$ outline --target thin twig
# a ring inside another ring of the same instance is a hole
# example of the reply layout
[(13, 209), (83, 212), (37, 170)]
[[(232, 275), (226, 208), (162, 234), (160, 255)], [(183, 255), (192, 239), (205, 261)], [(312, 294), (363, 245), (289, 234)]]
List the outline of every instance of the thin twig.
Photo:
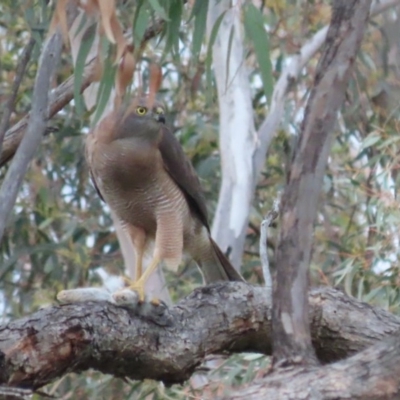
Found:
[(261, 223), (260, 232), (260, 239), (259, 246), (260, 256), (265, 285), (267, 291), (268, 299), (272, 301), (272, 280), (267, 250), (267, 246), (268, 228), (278, 216), (280, 207), (281, 199), (280, 193), (276, 199), (275, 199), (271, 210), (267, 214)]
[(12, 86), (10, 95), (5, 105), (2, 117), (0, 124), (0, 155), (2, 150), (2, 144), (4, 137), (5, 133), (8, 128), (11, 115), (15, 107), (15, 104), (19, 88), (21, 83), (34, 46), (36, 41), (32, 36), (24, 49), (22, 53), (16, 70), (16, 74)]
[(60, 58), (63, 43), (61, 30), (59, 28), (46, 42), (40, 58), (38, 72), (36, 77), (32, 100), (32, 108), (26, 133), (17, 151), (13, 161), (6, 175), (0, 191), (0, 242), (1, 242), (7, 221), (16, 200), (18, 192), (29, 164), (33, 157), (40, 143), (45, 130), (49, 112), (49, 95), (50, 83), (55, 72)]

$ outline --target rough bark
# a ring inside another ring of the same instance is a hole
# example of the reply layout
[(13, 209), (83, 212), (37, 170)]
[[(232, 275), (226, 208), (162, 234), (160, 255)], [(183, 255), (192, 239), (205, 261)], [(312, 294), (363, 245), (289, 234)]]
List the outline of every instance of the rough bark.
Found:
[(240, 390), (235, 395), (230, 394), (228, 398), (232, 400), (244, 399), (249, 400), (269, 399), (282, 400), (293, 400), (297, 399), (308, 400), (322, 399), (327, 400), (337, 400), (344, 399), (359, 400), (399, 399), (400, 395), (400, 362), (400, 332), (346, 360), (322, 367), (300, 368), (295, 368), (285, 371), (281, 370), (257, 382), (252, 382), (250, 387)]
[(273, 327), (274, 361), (279, 365), (292, 364), (311, 364), (315, 362), (308, 321), (308, 277), (312, 244), (313, 226), (317, 212), (318, 200), (334, 133), (333, 128), (338, 110), (344, 100), (345, 92), (361, 41), (369, 14), (371, 1), (343, 0), (336, 0), (333, 4), (332, 20), (328, 32), (324, 51), (317, 67), (315, 82), (308, 101), (298, 143), (290, 170), (288, 182), (282, 197), (281, 222), (281, 230), (276, 253), (276, 265), (278, 265), (273, 293)]
[[(118, 376), (124, 376), (134, 379), (155, 379), (170, 384), (187, 380), (208, 354), (250, 351), (271, 354), (271, 309), (265, 289), (241, 283), (225, 283), (212, 285), (197, 290), (158, 317), (149, 319), (137, 316), (135, 312), (104, 302), (95, 302), (49, 307), (0, 327), (0, 384), (36, 389), (69, 372), (79, 372), (91, 368)], [(310, 319), (313, 342), (320, 361), (324, 363), (340, 360), (361, 350), (400, 329), (400, 318), (382, 310), (357, 301), (334, 289), (322, 288), (310, 291)]]

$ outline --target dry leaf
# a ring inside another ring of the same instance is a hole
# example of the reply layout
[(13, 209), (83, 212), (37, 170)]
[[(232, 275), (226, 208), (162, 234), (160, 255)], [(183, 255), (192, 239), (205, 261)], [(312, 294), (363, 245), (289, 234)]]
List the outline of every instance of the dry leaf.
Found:
[(119, 93), (123, 93), (132, 80), (133, 75), (136, 63), (132, 53), (126, 52), (121, 59), (118, 67), (116, 79), (116, 88)]
[(150, 65), (150, 72), (149, 93), (149, 103), (153, 105), (156, 95), (161, 87), (162, 79), (162, 72), (161, 68), (158, 64), (152, 63)]
[(110, 42), (114, 44), (116, 43), (114, 32), (112, 28), (112, 20), (115, 15), (115, 0), (98, 0), (98, 2), (102, 23), (103, 28), (106, 35)]
[(98, 11), (100, 9), (96, 0), (81, 0), (80, 3), (81, 8), (87, 13), (90, 14), (92, 14)]
[(111, 19), (111, 23), (110, 25), (116, 42), (117, 48), (117, 50), (115, 62), (118, 63), (123, 55), (126, 49), (127, 45), (121, 26), (115, 14), (114, 14)]
[(49, 32), (49, 37), (54, 33), (58, 26), (60, 26), (62, 32), (63, 38), (65, 45), (69, 46), (69, 39), (68, 32), (67, 17), (66, 9), (68, 0), (58, 0), (56, 4), (55, 10), (52, 19), (50, 23)]
[(122, 57), (117, 70), (115, 86), (116, 86), (116, 97), (114, 103), (114, 107), (118, 108), (122, 101), (123, 96), (126, 90), (132, 79), (136, 64), (135, 60), (131, 52), (126, 52)]
[(93, 81), (96, 82), (100, 81), (103, 74), (103, 64), (99, 55), (98, 53), (94, 62), (95, 63), (94, 65), (92, 75), (93, 73)]

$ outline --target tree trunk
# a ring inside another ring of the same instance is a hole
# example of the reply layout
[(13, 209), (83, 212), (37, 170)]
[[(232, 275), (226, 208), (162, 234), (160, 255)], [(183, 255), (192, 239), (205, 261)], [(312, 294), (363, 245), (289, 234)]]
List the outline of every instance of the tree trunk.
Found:
[(349, 399), (360, 400), (399, 399), (400, 393), (399, 387), (400, 379), (400, 332), (391, 337), (344, 361), (322, 367), (300, 368), (289, 370), (281, 370), (257, 382), (252, 382), (251, 386), (241, 390), (227, 398), (234, 400), (244, 399), (249, 400), (269, 399), (284, 400), (298, 399), (307, 400), (314, 400), (318, 399), (331, 400)]
[(345, 0), (336, 0), (333, 4), (332, 20), (328, 32), (324, 51), (317, 67), (315, 80), (306, 109), (298, 144), (290, 168), (288, 182), (282, 197), (281, 222), (281, 230), (276, 253), (277, 270), (273, 289), (273, 332), (274, 360), (278, 365), (297, 364), (312, 364), (316, 362), (311, 341), (308, 318), (308, 284), (314, 222), (317, 214), (318, 202), (327, 162), (334, 136), (333, 129), (337, 113), (344, 99), (345, 92), (355, 59), (362, 40), (365, 26), (368, 19), (371, 1)]
[[(243, 39), (240, 9), (238, 1), (222, 0), (211, 0), (209, 4), (208, 17), (208, 31), (210, 32), (219, 16), (225, 12), (213, 49), (213, 67), (218, 90), (219, 116), (219, 129), (222, 182), (212, 230), (212, 235), (224, 252), (231, 248), (230, 259), (234, 266), (239, 268), (241, 263), (253, 192), (252, 177), (254, 173), (253, 168), (252, 158), (258, 143), (254, 125), (249, 76), (244, 58)], [(229, 44), (232, 33), (231, 49)]]

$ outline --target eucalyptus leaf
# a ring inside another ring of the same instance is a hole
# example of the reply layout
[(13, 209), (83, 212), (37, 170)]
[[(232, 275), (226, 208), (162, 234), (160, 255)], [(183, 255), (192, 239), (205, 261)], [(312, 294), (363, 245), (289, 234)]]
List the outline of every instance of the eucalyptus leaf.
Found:
[(270, 59), (270, 50), (269, 37), (265, 29), (263, 17), (262, 13), (252, 4), (247, 4), (244, 8), (244, 21), (245, 31), (250, 41), (252, 42), (259, 66), (265, 94), (269, 103), (270, 103), (273, 89), (273, 84), (272, 65)]

